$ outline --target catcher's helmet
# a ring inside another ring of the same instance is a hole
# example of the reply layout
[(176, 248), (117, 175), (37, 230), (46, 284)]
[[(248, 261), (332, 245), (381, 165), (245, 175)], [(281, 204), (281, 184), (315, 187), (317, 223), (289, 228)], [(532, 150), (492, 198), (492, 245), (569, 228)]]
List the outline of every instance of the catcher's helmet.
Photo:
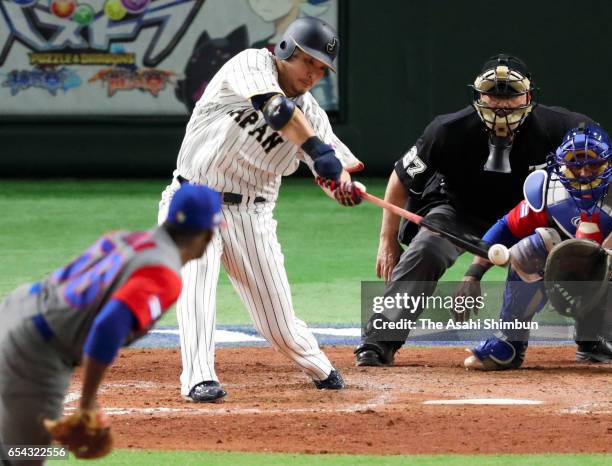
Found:
[(316, 59), (322, 62), (335, 72), (334, 61), (337, 56), (339, 47), (339, 40), (336, 31), (328, 24), (319, 18), (311, 17), (304, 17), (296, 20), (289, 25), (282, 37), (275, 47), (275, 55), (280, 58), (286, 60), (292, 56), (296, 47)]
[[(531, 76), (524, 62), (516, 57), (504, 54), (499, 54), (486, 61), (482, 68), (481, 72), (470, 87), (473, 89), (473, 104), (481, 119), (490, 131), (494, 132), (497, 137), (510, 137), (523, 122), (535, 105), (535, 99), (533, 95), (535, 89), (531, 80)], [(526, 103), (517, 107), (507, 108), (494, 108), (487, 105), (482, 98), (483, 94), (502, 98), (510, 98), (523, 95), (527, 96)]]
[(612, 179), (612, 145), (609, 137), (603, 129), (596, 125), (584, 125), (568, 131), (564, 137), (563, 142), (556, 150), (552, 167), (562, 184), (576, 202), (580, 209), (588, 212), (598, 205), (599, 201), (603, 199), (607, 193), (609, 185)]

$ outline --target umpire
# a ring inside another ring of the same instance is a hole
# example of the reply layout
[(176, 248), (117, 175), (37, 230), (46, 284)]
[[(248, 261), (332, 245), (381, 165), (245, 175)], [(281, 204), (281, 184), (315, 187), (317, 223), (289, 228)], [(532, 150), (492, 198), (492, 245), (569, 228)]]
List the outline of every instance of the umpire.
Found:
[[(525, 63), (516, 57), (500, 54), (487, 60), (473, 84), (473, 103), (458, 112), (436, 116), (414, 146), (396, 163), (387, 185), (385, 200), (429, 218), (452, 224), (462, 230), (480, 237), (496, 220), (521, 199), (524, 178), (536, 167), (545, 164), (546, 156), (556, 148), (566, 131), (582, 122), (590, 122), (589, 117), (558, 107), (536, 105), (534, 85)], [(400, 217), (384, 209), (376, 267), (377, 276), (386, 280), (385, 295), (429, 296), (434, 292), (437, 282), (463, 251), (445, 239), (410, 223), (404, 223), (400, 230)], [(355, 351), (357, 366), (373, 366), (392, 365), (395, 352), (404, 344), (410, 330), (376, 330), (370, 319), (363, 328), (362, 341)], [(423, 308), (410, 310), (397, 308), (384, 311), (382, 319), (398, 323), (404, 319), (416, 321)], [(481, 271), (471, 267), (467, 274), (477, 276)], [(404, 252), (400, 243), (409, 246)]]

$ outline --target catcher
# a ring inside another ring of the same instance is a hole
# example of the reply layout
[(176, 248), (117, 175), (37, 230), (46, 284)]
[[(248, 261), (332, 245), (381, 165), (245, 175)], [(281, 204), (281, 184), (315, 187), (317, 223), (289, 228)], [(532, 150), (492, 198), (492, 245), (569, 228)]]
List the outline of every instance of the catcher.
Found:
[[(96, 395), (106, 370), (118, 353), (119, 348), (144, 335), (179, 296), (181, 285), (180, 270), (184, 263), (202, 256), (220, 220), (221, 199), (219, 194), (207, 187), (185, 184), (173, 197), (165, 223), (148, 231), (133, 232), (117, 231), (105, 234), (77, 258), (39, 282), (22, 285), (8, 295), (0, 305), (2, 324), (0, 331), (0, 449), (9, 445), (49, 445), (51, 441), (67, 446), (78, 458), (96, 458), (108, 454), (113, 446), (109, 423), (104, 417), (96, 401)], [(76, 412), (62, 418), (64, 397), (75, 366), (83, 366), (81, 398)]]
[[(578, 346), (576, 357), (578, 361), (612, 363), (612, 293), (608, 293), (610, 286), (610, 256), (606, 249), (612, 248), (612, 201), (606, 197), (612, 177), (612, 147), (608, 135), (597, 125), (582, 126), (566, 133), (562, 143), (549, 158), (546, 170), (538, 170), (527, 177), (524, 184), (525, 199), (487, 231), (483, 240), (491, 244), (500, 243), (510, 247), (510, 266), (500, 317), (503, 322), (529, 322), (548, 300), (557, 311), (576, 320), (575, 339)], [(472, 355), (464, 361), (465, 368), (487, 370), (515, 369), (521, 366), (528, 345), (529, 329), (511, 329), (502, 331), (471, 349)], [(480, 294), (480, 280), (491, 264), (484, 259), (476, 258), (470, 266), (458, 293), (472, 296)]]

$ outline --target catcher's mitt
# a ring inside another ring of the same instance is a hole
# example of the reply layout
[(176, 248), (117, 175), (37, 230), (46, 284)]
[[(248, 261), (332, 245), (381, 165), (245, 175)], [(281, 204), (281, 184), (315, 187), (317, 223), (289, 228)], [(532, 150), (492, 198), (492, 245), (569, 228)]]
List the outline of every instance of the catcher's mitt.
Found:
[(612, 257), (600, 246), (593, 241), (582, 239), (571, 239), (562, 242), (553, 248), (546, 261), (544, 279), (547, 296), (556, 311), (565, 316), (569, 316), (579, 319), (585, 317), (596, 307), (601, 304), (608, 290), (612, 261)]
[(65, 416), (58, 420), (54, 420), (44, 419), (44, 426), (51, 435), (54, 442), (58, 444), (66, 446), (77, 458), (99, 458), (108, 454), (112, 449), (113, 439), (108, 418), (101, 412), (97, 410), (79, 410), (73, 414)]

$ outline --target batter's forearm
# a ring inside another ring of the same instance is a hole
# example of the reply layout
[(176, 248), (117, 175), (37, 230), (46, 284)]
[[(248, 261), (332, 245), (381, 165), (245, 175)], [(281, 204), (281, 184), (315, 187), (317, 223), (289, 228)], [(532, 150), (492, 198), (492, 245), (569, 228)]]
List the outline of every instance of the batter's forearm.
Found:
[(280, 130), (281, 135), (296, 145), (300, 147), (311, 137), (315, 136), (314, 130), (300, 109), (296, 108), (292, 117), (285, 127)]
[[(396, 206), (404, 208), (408, 200), (408, 196), (407, 192), (394, 170), (390, 177), (385, 193), (384, 200)], [(401, 217), (393, 213), (387, 209), (383, 209), (383, 214), (380, 235), (380, 239), (395, 239), (398, 235)]]

